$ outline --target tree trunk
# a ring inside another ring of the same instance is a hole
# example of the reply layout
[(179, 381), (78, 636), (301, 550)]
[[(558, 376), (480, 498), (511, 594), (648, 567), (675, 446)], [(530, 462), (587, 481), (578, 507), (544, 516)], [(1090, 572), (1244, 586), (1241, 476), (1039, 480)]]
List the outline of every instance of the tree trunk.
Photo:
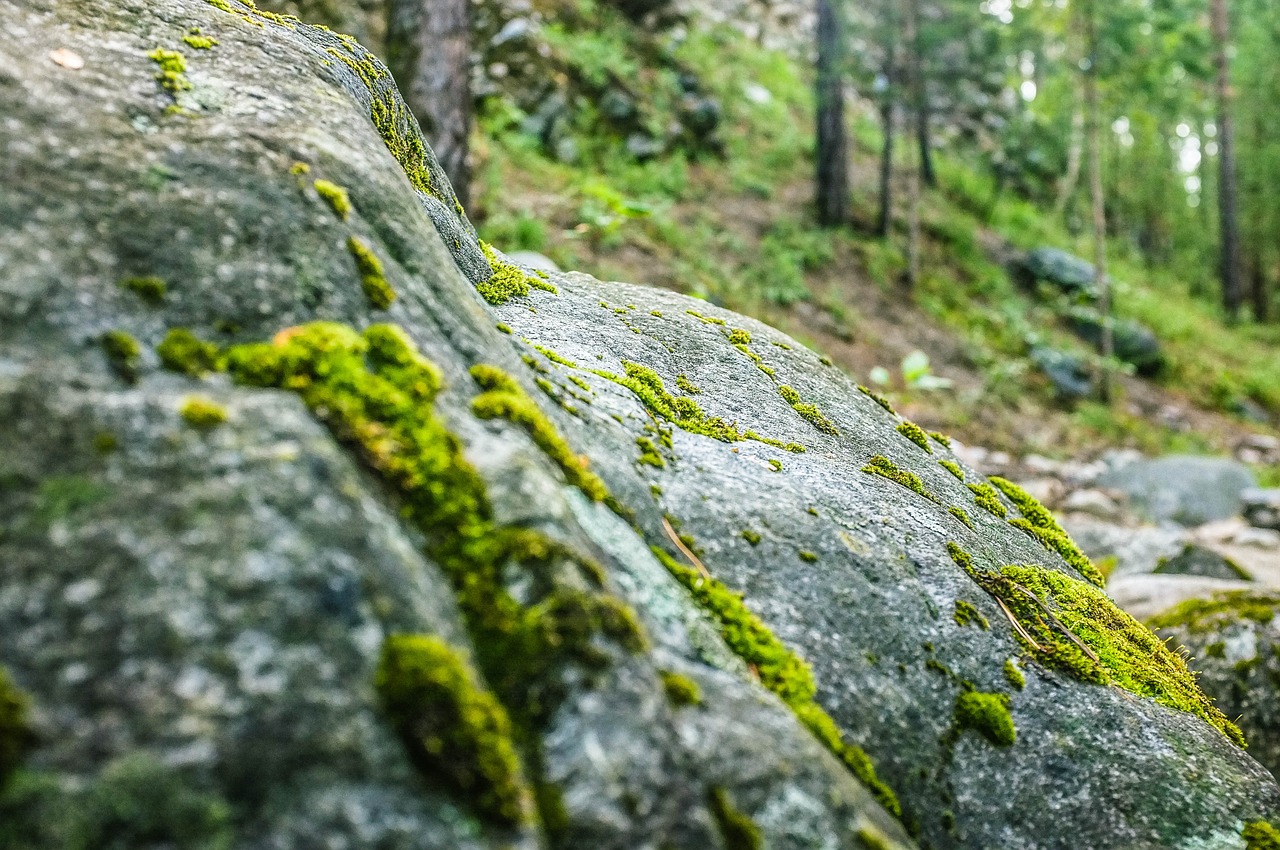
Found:
[(1079, 183), (1083, 148), (1084, 126), (1084, 115), (1078, 100), (1072, 115), (1071, 133), (1067, 155), (1066, 171), (1060, 183), (1054, 209), (1058, 216), (1064, 215)]
[(1094, 283), (1099, 296), (1099, 310), (1101, 322), (1100, 354), (1102, 359), (1099, 377), (1099, 394), (1104, 403), (1111, 400), (1110, 362), (1114, 351), (1110, 282), (1106, 270), (1106, 225), (1100, 138), (1100, 113), (1097, 82), (1098, 72), (1097, 62), (1098, 54), (1096, 10), (1094, 0), (1088, 0), (1083, 9), (1084, 17), (1083, 23), (1086, 60), (1084, 64), (1083, 79), (1086, 145), (1088, 152), (1089, 179), (1092, 214), (1092, 234), (1094, 246)]
[(883, 138), (880, 166), (880, 197), (878, 221), (876, 231), (882, 237), (888, 237), (892, 226), (892, 191), (894, 140), (896, 129), (895, 113), (896, 106), (891, 82), (883, 95), (880, 109)]
[(1221, 242), (1221, 276), (1223, 304), (1229, 319), (1234, 321), (1238, 318), (1243, 298), (1240, 264), (1240, 247), (1235, 166), (1234, 131), (1231, 107), (1230, 65), (1228, 56), (1230, 31), (1226, 0), (1211, 0), (1212, 33), (1214, 44), (1214, 61), (1216, 72), (1217, 123), (1219, 152), (1219, 211)]
[(388, 0), (387, 61), (409, 106), (422, 127), (431, 146), (462, 204), (468, 204), (470, 176), (468, 154), (472, 107), (469, 82), (470, 70), (470, 25), (468, 0)]
[(845, 124), (841, 29), (839, 19), (831, 0), (817, 0), (817, 52), (816, 201), (818, 222), (825, 226), (841, 226), (850, 219), (850, 196), (848, 166), (848, 144)]
[(1257, 322), (1264, 323), (1268, 321), (1269, 315), (1269, 294), (1264, 263), (1259, 251), (1255, 248), (1252, 252), (1250, 267), (1252, 311)]
[(917, 133), (920, 161), (920, 172), (924, 185), (931, 189), (936, 188), (937, 184), (936, 172), (932, 155), (931, 130), (931, 111), (928, 96), (927, 87), (922, 79), (919, 92), (920, 98), (916, 111)]
[[(908, 228), (906, 255), (907, 265), (904, 283), (912, 290), (919, 283), (920, 269), (920, 159), (914, 155), (913, 146), (908, 143), (906, 168)], [(908, 95), (912, 108), (908, 112), (918, 139), (920, 111), (917, 107), (921, 103), (920, 90), (920, 58), (918, 48), (918, 0), (907, 0), (904, 33), (907, 55), (907, 79)]]

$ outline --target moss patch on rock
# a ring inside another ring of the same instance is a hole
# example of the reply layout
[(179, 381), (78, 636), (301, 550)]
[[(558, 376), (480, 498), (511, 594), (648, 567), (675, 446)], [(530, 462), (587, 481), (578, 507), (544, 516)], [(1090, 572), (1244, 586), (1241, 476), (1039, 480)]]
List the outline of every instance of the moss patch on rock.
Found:
[(881, 476), (897, 483), (925, 498), (937, 504), (941, 504), (941, 499), (934, 494), (927, 490), (922, 480), (912, 472), (900, 468), (886, 457), (878, 455), (871, 458), (867, 465), (862, 468), (862, 472)]
[(354, 260), (361, 279), (362, 290), (372, 306), (382, 311), (389, 308), (397, 296), (386, 277), (382, 263), (370, 247), (356, 236), (350, 236), (347, 242), (347, 247)]
[(1006, 694), (971, 691), (964, 691), (957, 696), (954, 709), (954, 721), (959, 729), (970, 729), (979, 733), (993, 745), (1001, 747), (1012, 746), (1016, 740), (1016, 728), (1010, 710), (1010, 699)]
[(559, 290), (552, 284), (537, 276), (526, 274), (522, 269), (498, 256), (497, 252), (487, 243), (481, 242), (480, 246), (493, 272), (488, 280), (477, 285), (477, 291), (491, 304), (502, 304), (514, 297), (528, 294), (531, 288), (535, 288), (557, 294)]
[(1206, 631), (1223, 623), (1247, 620), (1265, 624), (1273, 620), (1280, 609), (1280, 592), (1270, 591), (1241, 590), (1215, 593), (1209, 599), (1194, 599), (1185, 601), (1146, 621), (1151, 628), (1167, 628), (1183, 626), (1193, 633)]
[(219, 349), (216, 344), (199, 339), (194, 333), (185, 328), (172, 328), (166, 335), (155, 351), (165, 367), (192, 377), (200, 377), (218, 368)]
[(914, 423), (908, 420), (904, 420), (897, 425), (895, 430), (930, 454), (932, 454), (933, 450), (929, 443), (928, 436), (924, 430)]
[(998, 518), (1003, 519), (1007, 517), (1009, 511), (999, 499), (993, 487), (989, 483), (981, 482), (966, 484), (967, 488), (973, 493), (977, 505)]
[(13, 682), (4, 668), (0, 666), (0, 790), (2, 790), (25, 756), (33, 740), (28, 718), (29, 700)]
[(802, 401), (798, 391), (786, 384), (778, 387), (778, 392), (798, 414), (821, 432), (831, 435), (836, 435), (840, 432), (836, 427), (814, 404)]
[(158, 306), (163, 303), (168, 291), (167, 283), (161, 278), (157, 276), (136, 276), (123, 279), (118, 283), (121, 288), (133, 293), (150, 306)]
[(188, 425), (201, 430), (208, 430), (216, 427), (226, 422), (229, 417), (225, 408), (208, 398), (201, 396), (192, 396), (184, 399), (179, 409), (180, 415)]
[(1070, 538), (1048, 509), (1032, 496), (1016, 484), (1000, 477), (993, 477), (989, 480), (1017, 507), (1022, 517), (1009, 522), (1028, 533), (1049, 549), (1057, 553), (1072, 567), (1093, 584), (1099, 587), (1105, 586), (1105, 578)]
[(337, 216), (344, 221), (348, 219), (353, 208), (348, 193), (346, 189), (330, 181), (322, 179), (318, 179), (313, 182), (313, 187), (319, 196), (324, 199)]
[(897, 413), (890, 402), (885, 398), (863, 385), (858, 385), (858, 390), (869, 398), (874, 401), (890, 414), (896, 417)]
[(1246, 842), (1246, 850), (1280, 850), (1280, 832), (1269, 823), (1265, 821), (1254, 821), (1245, 824), (1241, 832), (1241, 836)]
[(119, 377), (129, 383), (136, 382), (141, 361), (141, 345), (136, 338), (122, 330), (110, 330), (101, 337), (101, 344), (109, 364)]
[(660, 671), (659, 676), (668, 699), (671, 704), (678, 707), (698, 705), (702, 700), (701, 692), (696, 682), (690, 678), (681, 674), (669, 671)]
[(966, 477), (962, 468), (954, 461), (947, 459), (943, 459), (938, 461), (940, 465), (954, 476), (958, 481), (964, 482)]
[(762, 835), (758, 827), (750, 817), (736, 808), (725, 789), (714, 786), (709, 793), (709, 805), (723, 839), (725, 850), (762, 850), (764, 845)]

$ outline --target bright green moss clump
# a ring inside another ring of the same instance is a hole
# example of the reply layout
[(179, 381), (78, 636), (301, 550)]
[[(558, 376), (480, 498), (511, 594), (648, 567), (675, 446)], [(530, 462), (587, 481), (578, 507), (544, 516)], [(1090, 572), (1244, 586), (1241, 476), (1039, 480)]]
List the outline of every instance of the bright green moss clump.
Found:
[(971, 729), (979, 733), (995, 746), (1008, 747), (1016, 742), (1016, 729), (1010, 710), (1010, 699), (1006, 694), (965, 691), (957, 696), (954, 711), (954, 720), (959, 729)]
[(0, 791), (4, 788), (9, 778), (21, 762), (32, 742), (32, 736), (28, 719), (29, 704), (27, 698), (13, 683), (4, 669), (0, 666)]
[(374, 684), (389, 720), (424, 776), (441, 778), (455, 794), (474, 801), (476, 811), (489, 820), (512, 825), (528, 821), (532, 814), (532, 792), (522, 772), (513, 738), (510, 720), (496, 697), (480, 685), (462, 655), (438, 637), (421, 635), (394, 635), (385, 639)]
[(179, 409), (179, 413), (186, 422), (193, 427), (203, 430), (211, 429), (226, 422), (228, 418), (227, 411), (220, 405), (208, 398), (199, 396), (192, 396), (184, 399)]
[(155, 78), (165, 90), (176, 96), (180, 92), (190, 90), (192, 85), (185, 75), (186, 69), (185, 57), (178, 51), (157, 48), (146, 55), (160, 66)]
[(1003, 668), (1003, 673), (1006, 680), (1012, 686), (1018, 690), (1023, 690), (1026, 685), (1025, 675), (1013, 659), (1006, 659)]
[(198, 27), (194, 29), (184, 36), (183, 40), (186, 44), (194, 49), (207, 50), (219, 44), (218, 40), (214, 38), (200, 34)]
[(957, 506), (948, 507), (948, 512), (959, 520), (963, 524), (972, 530), (976, 529), (969, 515), (964, 509)]
[(878, 475), (900, 484), (934, 503), (941, 504), (941, 500), (935, 495), (927, 490), (922, 480), (912, 472), (901, 469), (886, 457), (877, 455), (871, 458), (867, 465), (862, 468), (863, 472)]
[(799, 558), (806, 563), (815, 563), (819, 560), (819, 556), (814, 552), (806, 550), (803, 550), (798, 553)]
[(966, 485), (973, 494), (977, 505), (998, 518), (1006, 518), (1008, 513), (1007, 509), (999, 499), (991, 485), (984, 482), (975, 484), (971, 483)]
[(119, 330), (110, 330), (102, 336), (101, 343), (109, 364), (118, 375), (131, 384), (137, 380), (141, 357), (141, 346), (137, 339), (126, 332)]
[(949, 449), (952, 445), (950, 437), (943, 433), (935, 431), (928, 431), (928, 435), (940, 444)]
[(167, 293), (167, 284), (163, 279), (157, 276), (145, 276), (143, 277), (128, 277), (119, 282), (120, 287), (133, 293), (146, 303), (152, 306), (157, 306), (162, 303)]
[(834, 435), (839, 433), (837, 428), (819, 410), (815, 405), (801, 401), (799, 394), (795, 389), (787, 385), (783, 385), (778, 388), (779, 393), (792, 407), (798, 413), (820, 431), (827, 434)]
[(684, 373), (679, 373), (676, 379), (677, 386), (684, 394), (691, 395), (701, 394), (702, 390), (696, 385), (691, 382)]
[(929, 443), (928, 437), (925, 431), (914, 423), (905, 419), (896, 426), (896, 430), (908, 439), (919, 446), (928, 453), (932, 454), (933, 450)]
[(726, 791), (720, 787), (714, 787), (709, 794), (709, 804), (723, 838), (725, 850), (761, 850), (763, 846), (763, 839), (759, 829), (749, 816), (737, 809), (733, 804)]
[(559, 465), (569, 483), (580, 488), (593, 501), (602, 501), (609, 495), (604, 482), (587, 468), (587, 459), (574, 453), (554, 426), (513, 378), (499, 367), (487, 364), (478, 364), (470, 370), (472, 376), (485, 392), (475, 398), (472, 403), (472, 411), (478, 417), (484, 419), (503, 418), (521, 426), (547, 455)]
[(1280, 850), (1280, 832), (1265, 821), (1256, 821), (1245, 824), (1240, 835), (1246, 842), (1246, 850)]
[(344, 221), (348, 219), (353, 208), (348, 193), (346, 189), (330, 181), (322, 179), (318, 179), (313, 182), (313, 187), (319, 196), (326, 201), (340, 219)]
[(786, 647), (766, 625), (747, 608), (741, 595), (731, 590), (721, 582), (677, 561), (661, 548), (653, 547), (652, 551), (677, 580), (687, 588), (700, 607), (718, 621), (720, 633), (728, 646), (744, 661), (754, 669), (762, 684), (780, 698), (795, 712), (797, 718), (865, 784), (885, 808), (897, 816), (901, 816), (901, 807), (894, 793), (877, 775), (869, 758), (861, 748), (846, 741), (838, 726), (815, 700), (816, 686), (810, 666)]
[(532, 287), (558, 294), (558, 289), (553, 285), (536, 276), (529, 275), (517, 266), (499, 257), (495, 250), (488, 243), (480, 242), (481, 248), (493, 272), (488, 280), (477, 285), (477, 291), (491, 304), (501, 304), (513, 297), (527, 295)]
[(199, 377), (218, 369), (219, 349), (216, 344), (201, 340), (186, 328), (172, 328), (155, 350), (165, 368), (194, 377)]
[(362, 288), (367, 298), (376, 309), (387, 310), (397, 296), (395, 292), (386, 279), (382, 263), (367, 244), (355, 236), (350, 236), (347, 245), (361, 277)]
[(1001, 601), (1018, 622), (1017, 637), (1036, 660), (1047, 667), (1095, 684), (1114, 684), (1140, 696), (1149, 697), (1163, 705), (1200, 716), (1237, 744), (1244, 745), (1241, 733), (1197, 686), (1194, 675), (1187, 669), (1184, 659), (1146, 628), (1120, 609), (1099, 589), (1057, 571), (1035, 566), (1012, 565), (995, 572), (976, 570), (966, 554), (950, 543), (951, 556), (986, 590)]
[(973, 623), (983, 630), (990, 630), (989, 622), (976, 606), (966, 600), (959, 600), (955, 601), (954, 621), (962, 627)]
[(1016, 505), (1023, 519), (1010, 520), (1012, 524), (1029, 533), (1047, 548), (1058, 553), (1070, 565), (1089, 581), (1099, 587), (1104, 586), (1105, 581), (1101, 573), (1068, 536), (1049, 511), (1037, 500), (1016, 484), (1000, 477), (991, 477), (991, 483)]
[(955, 462), (947, 459), (939, 460), (939, 464), (961, 482), (965, 482), (965, 474), (962, 468)]
[(731, 329), (728, 334), (728, 340), (735, 345), (748, 345), (752, 340), (751, 334), (744, 329)]
[(762, 538), (761, 534), (758, 532), (750, 529), (746, 529), (741, 532), (741, 535), (750, 545), (755, 546), (759, 544)]
[(640, 448), (641, 452), (637, 462), (658, 468), (664, 468), (666, 464), (654, 443), (649, 438), (641, 436), (636, 439), (636, 444)]
[(1205, 631), (1222, 622), (1237, 622), (1248, 620), (1264, 624), (1272, 621), (1280, 610), (1280, 592), (1241, 590), (1215, 593), (1211, 598), (1188, 600), (1149, 620), (1148, 625), (1153, 628), (1185, 627), (1194, 632)]
[(671, 704), (678, 707), (700, 705), (702, 700), (700, 689), (695, 681), (688, 677), (681, 674), (669, 671), (660, 671), (659, 675), (667, 697)]
[(691, 309), (686, 309), (686, 314), (693, 316), (702, 322), (708, 324), (724, 325), (727, 323), (722, 319), (715, 317), (706, 316), (695, 310)]
[(1012, 482), (997, 476), (993, 476), (988, 480), (998, 489), (1016, 506), (1024, 518), (1037, 527), (1062, 534), (1066, 533), (1052, 515), (1040, 502), (1020, 487)]
[(865, 395), (874, 401), (892, 415), (897, 416), (896, 411), (888, 400), (873, 391), (864, 385), (858, 385), (858, 389)]

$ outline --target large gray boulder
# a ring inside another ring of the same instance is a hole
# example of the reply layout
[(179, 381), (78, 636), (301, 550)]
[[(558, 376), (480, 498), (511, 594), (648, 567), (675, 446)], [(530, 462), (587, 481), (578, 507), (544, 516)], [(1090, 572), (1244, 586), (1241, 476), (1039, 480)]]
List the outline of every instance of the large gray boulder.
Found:
[(1170, 521), (1186, 526), (1195, 526), (1240, 515), (1243, 507), (1242, 492), (1256, 486), (1254, 476), (1247, 466), (1229, 459), (1197, 456), (1170, 455), (1153, 459), (1142, 459), (1115, 468), (1103, 474), (1098, 481), (1099, 485), (1124, 492), (1128, 496), (1130, 505), (1137, 513), (1154, 522)]
[(1094, 265), (1066, 251), (1048, 246), (1040, 246), (1015, 259), (1011, 269), (1016, 280), (1028, 288), (1042, 283), (1061, 293), (1079, 301), (1088, 302), (1096, 301), (1099, 296), (1096, 285)]
[(1280, 790), (1173, 654), (1084, 580), (1094, 572), (1043, 510), (1010, 486), (999, 492), (812, 352), (767, 326), (675, 294), (573, 274), (527, 275), (479, 242), (382, 66), (353, 41), (228, 0), (0, 0), (0, 564), (0, 847), (493, 848), (1242, 848), (1241, 824), (1280, 817)]

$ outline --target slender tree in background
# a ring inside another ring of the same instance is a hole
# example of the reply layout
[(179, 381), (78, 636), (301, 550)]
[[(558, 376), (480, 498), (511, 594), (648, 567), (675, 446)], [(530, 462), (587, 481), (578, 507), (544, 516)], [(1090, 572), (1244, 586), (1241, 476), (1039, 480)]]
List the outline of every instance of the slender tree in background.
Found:
[(894, 140), (896, 131), (896, 106), (894, 56), (895, 52), (890, 44), (887, 54), (884, 71), (878, 76), (878, 83), (880, 99), (880, 114), (882, 133), (882, 145), (879, 174), (879, 203), (876, 233), (884, 238), (888, 236), (892, 225)]
[(817, 0), (817, 69), (816, 92), (817, 109), (816, 168), (816, 201), (818, 221), (825, 226), (841, 226), (850, 219), (850, 200), (848, 150), (845, 116), (843, 49), (843, 36), (839, 15), (831, 0)]
[[(908, 232), (907, 236), (905, 282), (908, 288), (913, 288), (919, 283), (920, 269), (920, 225), (921, 163), (924, 150), (922, 145), (917, 152), (909, 142), (906, 146), (907, 162), (906, 167)], [(908, 114), (917, 139), (919, 139), (922, 95), (922, 82), (919, 34), (919, 0), (906, 0), (903, 37), (906, 56), (906, 81), (910, 107)]]
[(461, 203), (468, 204), (470, 179), (468, 155), (472, 108), (470, 88), (470, 25), (468, 0), (389, 0), (386, 50), (389, 65), (410, 108), (422, 127), (435, 154), (446, 173)]
[(1229, 57), (1230, 27), (1226, 0), (1210, 0), (1211, 24), (1214, 47), (1215, 85), (1219, 155), (1219, 218), (1221, 237), (1221, 276), (1223, 304), (1229, 318), (1237, 320), (1243, 298), (1240, 263), (1239, 222), (1238, 217), (1234, 127), (1232, 112)]
[(1092, 237), (1094, 249), (1094, 280), (1099, 299), (1098, 306), (1101, 326), (1100, 351), (1102, 361), (1099, 378), (1099, 392), (1103, 402), (1111, 399), (1110, 364), (1114, 349), (1110, 281), (1107, 274), (1105, 202), (1103, 191), (1101, 152), (1101, 121), (1098, 90), (1099, 58), (1097, 29), (1098, 25), (1095, 0), (1084, 0), (1078, 12), (1083, 38), (1084, 57), (1081, 65), (1092, 220)]

